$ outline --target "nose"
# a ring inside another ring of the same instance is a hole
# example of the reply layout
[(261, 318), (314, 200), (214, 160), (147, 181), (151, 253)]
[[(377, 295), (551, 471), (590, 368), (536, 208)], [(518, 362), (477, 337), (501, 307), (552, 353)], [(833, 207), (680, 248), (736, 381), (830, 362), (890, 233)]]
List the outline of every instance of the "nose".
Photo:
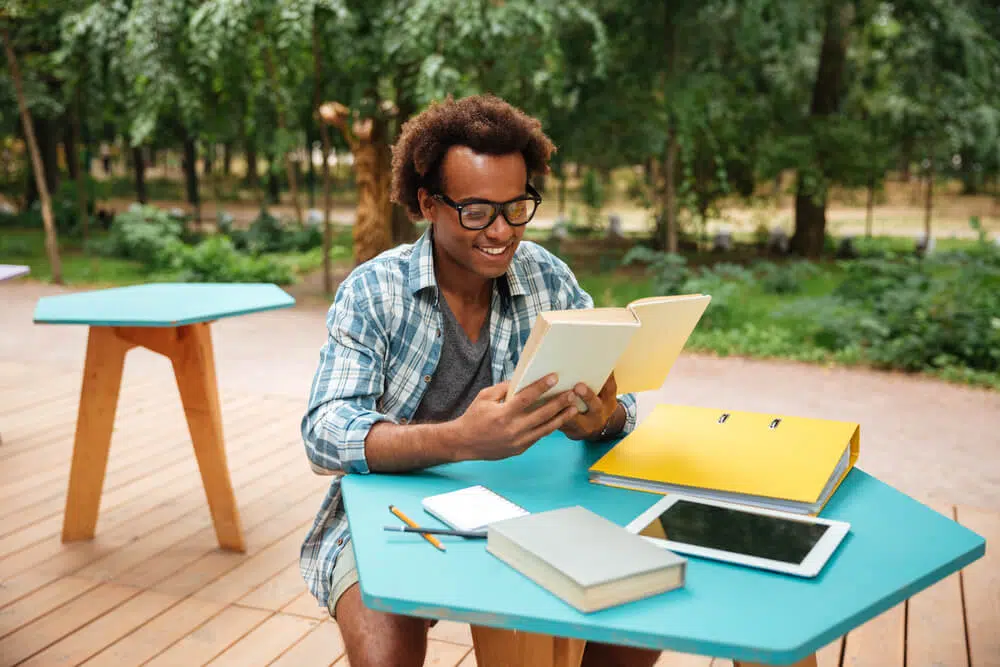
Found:
[(486, 228), (485, 233), (488, 239), (494, 242), (501, 242), (509, 240), (514, 233), (514, 229), (507, 221), (501, 212), (496, 218), (490, 226)]

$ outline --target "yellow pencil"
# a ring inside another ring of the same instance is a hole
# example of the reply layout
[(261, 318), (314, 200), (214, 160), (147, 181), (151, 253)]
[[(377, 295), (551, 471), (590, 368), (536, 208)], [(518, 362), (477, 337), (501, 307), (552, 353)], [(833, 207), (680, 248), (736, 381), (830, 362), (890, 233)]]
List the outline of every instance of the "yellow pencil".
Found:
[[(409, 526), (419, 530), (419, 525), (417, 524), (408, 517), (400, 510), (393, 505), (389, 505), (389, 510), (396, 516)], [(425, 533), (420, 533), (421, 536), (434, 546), (442, 551), (446, 551), (444, 545), (436, 538)]]

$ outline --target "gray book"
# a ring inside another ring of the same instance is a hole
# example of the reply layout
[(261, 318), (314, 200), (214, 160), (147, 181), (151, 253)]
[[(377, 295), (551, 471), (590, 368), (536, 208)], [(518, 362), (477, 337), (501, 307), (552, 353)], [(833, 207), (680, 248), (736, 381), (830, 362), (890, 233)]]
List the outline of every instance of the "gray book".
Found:
[(656, 545), (616, 524), (580, 506), (575, 506), (498, 521), (489, 525), (487, 531), (487, 550), (492, 554), (582, 612), (590, 612), (658, 594), (684, 586), (686, 558)]

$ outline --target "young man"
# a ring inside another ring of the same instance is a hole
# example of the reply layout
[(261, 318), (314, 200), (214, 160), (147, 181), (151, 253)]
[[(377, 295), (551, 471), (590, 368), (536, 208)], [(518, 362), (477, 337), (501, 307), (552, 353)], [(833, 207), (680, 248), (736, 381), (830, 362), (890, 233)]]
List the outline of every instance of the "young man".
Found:
[[(318, 472), (336, 475), (410, 471), (448, 462), (477, 459), (496, 460), (521, 453), (543, 436), (558, 430), (575, 440), (600, 440), (632, 429), (635, 423), (635, 399), (631, 394), (617, 398), (613, 377), (597, 395), (581, 384), (575, 390), (589, 408), (579, 414), (570, 391), (533, 410), (529, 408), (548, 386), (544, 378), (505, 402), (506, 385), (539, 311), (593, 306), (566, 264), (536, 244), (521, 239), (541, 200), (528, 181), (546, 171), (554, 147), (536, 120), (493, 96), (478, 96), (434, 105), (405, 124), (393, 154), (393, 199), (406, 208), (412, 218), (427, 220), (429, 229), (415, 243), (397, 247), (357, 267), (341, 285), (327, 317), (328, 331), (301, 428), (310, 462)], [(362, 602), (338, 476), (334, 478), (301, 552), (302, 573), (311, 591), (337, 620), (352, 666), (423, 665), (429, 621), (368, 610)], [(584, 665), (652, 665), (658, 653), (590, 643), (584, 657)]]

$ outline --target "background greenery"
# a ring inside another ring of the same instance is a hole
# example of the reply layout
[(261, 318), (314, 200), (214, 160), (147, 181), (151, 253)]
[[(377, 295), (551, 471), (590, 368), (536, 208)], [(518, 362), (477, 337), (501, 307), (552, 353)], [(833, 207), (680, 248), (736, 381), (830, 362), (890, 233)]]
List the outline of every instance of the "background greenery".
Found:
[[(1000, 6), (995, 0), (698, 0), (9, 0), (0, 10), (0, 136), (0, 261), (29, 264), (36, 279), (95, 285), (164, 280), (270, 281), (324, 300), (356, 256), (357, 144), (317, 120), (323, 102), (339, 102), (354, 119), (372, 122), (371, 144), (384, 157), (405, 120), (443, 96), (492, 91), (536, 116), (559, 147), (551, 174), (535, 183), (547, 200), (530, 235), (568, 260), (600, 304), (623, 304), (642, 295), (704, 291), (714, 298), (690, 345), (715, 352), (878, 366), (1000, 387), (1000, 311), (996, 233), (1000, 224)], [(58, 275), (44, 251), (42, 202), (29, 154), (15, 82), (36, 137), (63, 271)], [(421, 230), (389, 207), (375, 223), (390, 229), (393, 244), (410, 239)], [(919, 240), (934, 237), (933, 252), (920, 252)]]

